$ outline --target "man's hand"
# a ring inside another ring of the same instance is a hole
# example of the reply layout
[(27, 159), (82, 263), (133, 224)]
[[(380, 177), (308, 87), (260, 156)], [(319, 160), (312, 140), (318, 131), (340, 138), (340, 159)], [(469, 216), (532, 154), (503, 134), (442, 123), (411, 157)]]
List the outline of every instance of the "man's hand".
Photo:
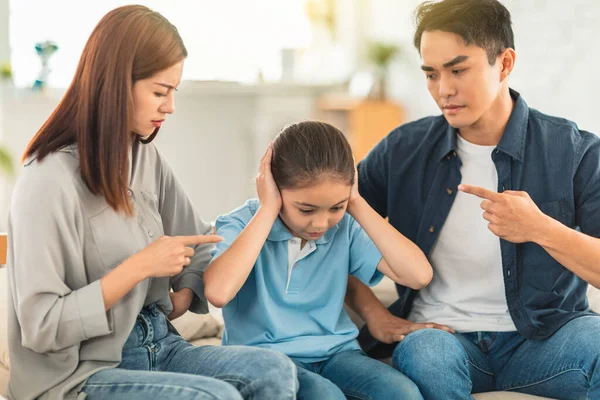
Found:
[(538, 242), (538, 238), (542, 236), (546, 230), (547, 222), (549, 217), (542, 213), (527, 193), (523, 191), (506, 191), (499, 193), (483, 188), (471, 185), (461, 184), (457, 188), (465, 193), (474, 195), (483, 199), (480, 207), (484, 210), (483, 217), (488, 222), (488, 227), (492, 233), (501, 238), (513, 243), (534, 242)]
[(184, 288), (176, 292), (168, 292), (173, 306), (173, 311), (168, 315), (169, 320), (173, 320), (179, 317), (189, 310), (193, 297), (193, 291), (188, 288)]
[(433, 323), (416, 323), (400, 318), (396, 317), (392, 314), (388, 312), (371, 319), (368, 324), (369, 331), (373, 337), (381, 342), (389, 344), (402, 341), (409, 333), (422, 329), (439, 329), (447, 332), (454, 333), (454, 330), (444, 325)]

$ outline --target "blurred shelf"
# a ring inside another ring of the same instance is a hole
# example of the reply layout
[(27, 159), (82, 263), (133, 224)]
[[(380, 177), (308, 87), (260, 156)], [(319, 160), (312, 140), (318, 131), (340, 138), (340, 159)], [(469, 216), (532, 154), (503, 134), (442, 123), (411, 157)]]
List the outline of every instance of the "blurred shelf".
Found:
[(7, 250), (7, 234), (5, 233), (0, 232), (0, 265), (5, 264), (6, 264)]
[(375, 145), (391, 131), (403, 123), (405, 116), (404, 109), (400, 104), (387, 100), (363, 99), (357, 99), (341, 95), (324, 95), (317, 101), (318, 113), (318, 118), (335, 126), (347, 135), (348, 139), (352, 146), (356, 162), (362, 160)]

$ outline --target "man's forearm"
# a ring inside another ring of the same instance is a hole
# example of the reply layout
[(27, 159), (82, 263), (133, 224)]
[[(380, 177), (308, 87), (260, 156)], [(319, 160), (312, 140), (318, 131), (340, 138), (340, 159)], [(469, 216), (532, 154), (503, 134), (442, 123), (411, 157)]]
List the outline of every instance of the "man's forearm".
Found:
[(371, 289), (357, 278), (349, 274), (347, 289), (345, 299), (345, 303), (368, 324), (369, 320), (375, 318), (379, 315), (390, 313), (383, 304), (375, 295)]
[(568, 269), (584, 280), (597, 288), (600, 288), (600, 239), (585, 234), (572, 229), (549, 217), (547, 219), (544, 232), (535, 242), (542, 246), (551, 256)]

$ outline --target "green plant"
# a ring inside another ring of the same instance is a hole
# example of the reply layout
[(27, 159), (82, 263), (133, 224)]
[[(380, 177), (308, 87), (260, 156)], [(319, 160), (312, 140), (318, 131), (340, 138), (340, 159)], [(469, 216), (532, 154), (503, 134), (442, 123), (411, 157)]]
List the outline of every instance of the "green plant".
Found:
[(367, 47), (367, 51), (368, 59), (379, 68), (386, 69), (389, 63), (395, 56), (399, 54), (400, 49), (397, 45), (389, 43), (378, 41), (370, 41)]
[(381, 100), (386, 100), (386, 91), (388, 68), (390, 61), (400, 53), (400, 47), (394, 44), (388, 43), (381, 41), (369, 41), (366, 48), (368, 61), (376, 67), (374, 73), (375, 83), (369, 95), (369, 97)]
[(8, 177), (13, 178), (15, 173), (14, 165), (13, 161), (13, 157), (9, 150), (4, 146), (0, 146), (0, 172), (5, 173)]
[(332, 38), (335, 36), (336, 26), (336, 0), (305, 0), (304, 9), (305, 9), (305, 13), (309, 20), (314, 24), (323, 24), (327, 29)]
[(12, 78), (12, 69), (10, 63), (6, 62), (0, 65), (0, 78), (4, 79), (9, 80)]

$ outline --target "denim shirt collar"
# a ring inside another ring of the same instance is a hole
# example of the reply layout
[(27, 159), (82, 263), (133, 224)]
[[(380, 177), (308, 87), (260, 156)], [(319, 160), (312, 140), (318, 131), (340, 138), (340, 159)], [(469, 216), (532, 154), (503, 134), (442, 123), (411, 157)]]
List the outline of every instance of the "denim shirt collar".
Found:
[[(499, 143), (497, 149), (507, 154), (518, 161), (522, 162), (525, 148), (529, 114), (529, 107), (519, 93), (513, 89), (509, 89), (511, 98), (514, 100), (514, 106), (512, 112)], [(441, 160), (444, 157), (448, 156), (448, 154), (457, 150), (457, 130), (448, 124), (437, 153), (437, 159)]]
[(507, 154), (522, 163), (525, 150), (526, 138), (528, 129), (529, 107), (518, 92), (510, 89), (510, 94), (514, 101), (514, 107), (500, 142), (497, 147), (497, 149)]

